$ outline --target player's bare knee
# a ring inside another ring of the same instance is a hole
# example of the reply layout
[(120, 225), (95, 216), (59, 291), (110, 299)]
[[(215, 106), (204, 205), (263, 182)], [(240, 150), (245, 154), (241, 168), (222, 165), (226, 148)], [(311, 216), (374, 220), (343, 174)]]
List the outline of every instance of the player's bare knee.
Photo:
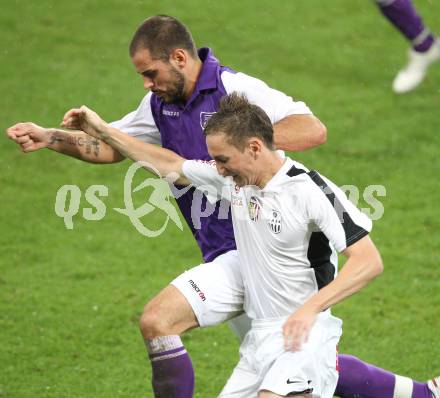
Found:
[(198, 326), (197, 320), (191, 306), (181, 292), (173, 286), (170, 285), (165, 288), (146, 305), (140, 320), (140, 329), (145, 339), (149, 339), (162, 336), (173, 335), (179, 335), (189, 330)]
[(154, 305), (147, 304), (144, 309), (139, 322), (140, 328), (142, 334), (145, 339), (151, 339), (156, 337), (163, 336), (171, 334), (171, 326), (167, 321), (165, 314), (161, 313), (160, 309), (155, 308)]

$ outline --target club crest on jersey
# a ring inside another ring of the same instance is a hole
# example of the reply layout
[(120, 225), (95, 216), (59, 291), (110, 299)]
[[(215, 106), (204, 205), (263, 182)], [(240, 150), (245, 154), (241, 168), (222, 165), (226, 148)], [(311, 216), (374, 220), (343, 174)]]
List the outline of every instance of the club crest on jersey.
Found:
[(203, 130), (205, 128), (209, 120), (216, 112), (201, 112), (200, 115), (200, 124)]
[(281, 214), (280, 212), (275, 210), (271, 210), (270, 218), (268, 222), (269, 227), (273, 233), (277, 234), (281, 232), (281, 227), (282, 223)]
[(248, 210), (250, 218), (253, 221), (257, 221), (259, 217), (261, 211), (261, 207), (259, 203), (257, 198), (254, 196), (253, 195), (250, 199), (248, 207)]

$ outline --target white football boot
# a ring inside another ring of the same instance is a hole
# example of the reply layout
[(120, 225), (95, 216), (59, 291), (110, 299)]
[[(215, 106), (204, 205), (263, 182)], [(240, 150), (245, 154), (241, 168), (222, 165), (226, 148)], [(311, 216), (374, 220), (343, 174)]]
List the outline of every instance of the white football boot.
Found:
[(399, 71), (393, 82), (393, 92), (400, 94), (405, 93), (410, 91), (417, 87), (423, 80), (427, 72), (428, 67), (433, 63), (440, 60), (440, 39), (435, 37), (434, 41), (429, 50), (425, 52), (418, 52), (410, 49), (408, 54), (409, 60), (405, 68)]
[(428, 387), (432, 393), (433, 397), (434, 398), (440, 398), (440, 376), (438, 377), (436, 377), (428, 381)]

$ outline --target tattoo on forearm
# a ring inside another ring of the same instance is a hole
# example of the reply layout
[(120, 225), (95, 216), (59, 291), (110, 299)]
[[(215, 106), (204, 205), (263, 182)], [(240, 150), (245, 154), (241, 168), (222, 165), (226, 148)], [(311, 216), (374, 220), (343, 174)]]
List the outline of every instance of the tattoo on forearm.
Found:
[(86, 153), (91, 154), (93, 150), (94, 156), (98, 156), (100, 151), (100, 140), (92, 137), (78, 137), (73, 135), (69, 135), (65, 133), (53, 132), (50, 138), (49, 145), (53, 145), (59, 143), (64, 142), (70, 145), (80, 147), (85, 147)]
[(61, 142), (64, 140), (61, 138), (56, 136), (56, 133), (52, 133), (52, 135), (50, 137), (49, 145), (51, 146), (59, 142)]
[(97, 156), (99, 155), (100, 145), (100, 141), (94, 138), (93, 138), (86, 140), (86, 153), (89, 154), (92, 152), (92, 148), (94, 153), (96, 157)]

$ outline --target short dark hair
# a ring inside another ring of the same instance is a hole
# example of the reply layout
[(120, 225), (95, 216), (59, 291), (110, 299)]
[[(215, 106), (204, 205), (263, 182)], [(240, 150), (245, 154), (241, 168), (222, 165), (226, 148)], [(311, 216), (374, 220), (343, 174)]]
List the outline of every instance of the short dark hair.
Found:
[(197, 50), (194, 41), (190, 32), (181, 22), (171, 16), (163, 15), (157, 15), (148, 18), (142, 23), (135, 33), (130, 44), (129, 50), (131, 58), (140, 49), (147, 49), (153, 58), (168, 61), (171, 53), (174, 49), (179, 48), (187, 50), (193, 58), (197, 58)]
[(263, 109), (256, 105), (250, 103), (244, 94), (232, 93), (221, 99), (218, 112), (213, 115), (209, 120), (204, 130), (206, 136), (223, 133), (226, 137), (227, 142), (241, 150), (244, 150), (245, 145), (247, 138), (256, 137), (262, 140), (269, 149), (274, 150), (273, 133), (273, 127), (269, 118)]

